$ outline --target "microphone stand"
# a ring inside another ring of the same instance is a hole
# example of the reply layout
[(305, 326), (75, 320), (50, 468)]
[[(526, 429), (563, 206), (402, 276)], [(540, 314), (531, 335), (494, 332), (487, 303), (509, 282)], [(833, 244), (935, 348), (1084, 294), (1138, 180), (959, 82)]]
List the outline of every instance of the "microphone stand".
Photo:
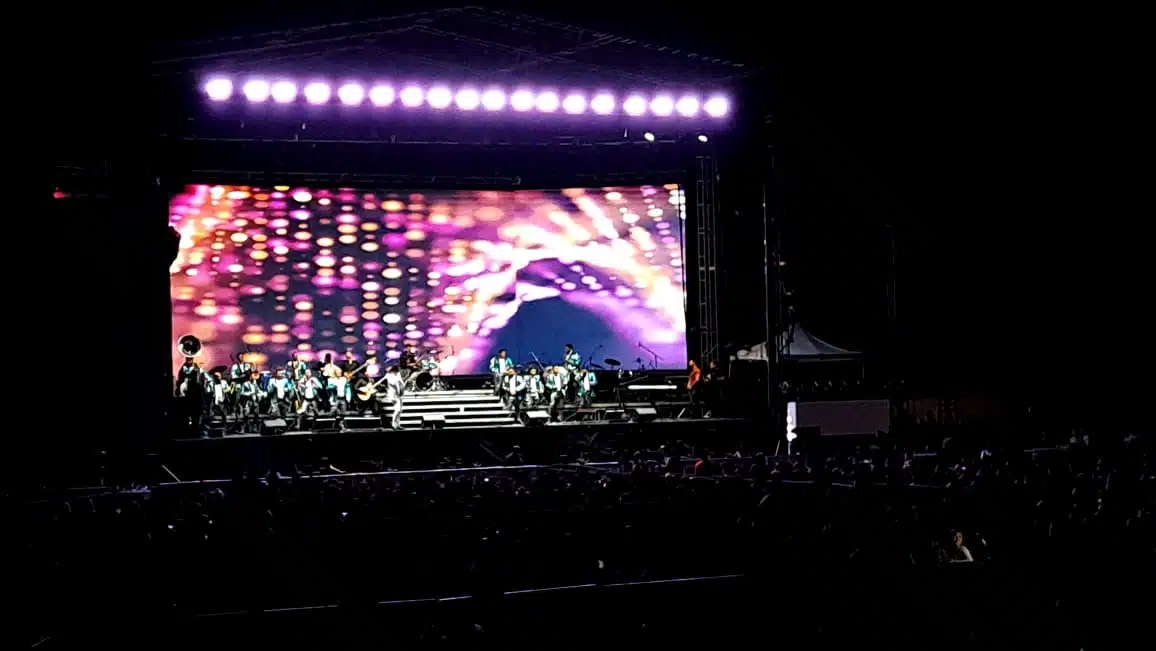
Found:
[(640, 342), (637, 343), (638, 347), (651, 355), (653, 358), (651, 369), (656, 371), (658, 362), (662, 359), (656, 352), (650, 349), (644, 345)]

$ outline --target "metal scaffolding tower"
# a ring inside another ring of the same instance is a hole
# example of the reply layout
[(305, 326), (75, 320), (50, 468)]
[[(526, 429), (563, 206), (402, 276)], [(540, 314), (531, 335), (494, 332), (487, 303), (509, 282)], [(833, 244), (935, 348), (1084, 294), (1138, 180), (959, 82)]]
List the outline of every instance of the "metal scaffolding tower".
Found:
[(698, 289), (697, 293), (698, 303), (699, 357), (705, 366), (720, 356), (719, 321), (716, 220), (719, 206), (717, 189), (718, 175), (717, 161), (712, 157), (702, 156), (696, 158), (696, 241)]

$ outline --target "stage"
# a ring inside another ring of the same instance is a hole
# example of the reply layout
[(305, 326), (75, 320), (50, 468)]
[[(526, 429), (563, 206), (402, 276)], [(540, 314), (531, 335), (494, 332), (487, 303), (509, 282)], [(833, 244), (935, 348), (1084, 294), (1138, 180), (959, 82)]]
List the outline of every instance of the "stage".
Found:
[[(551, 416), (545, 406), (525, 407), (517, 414), (488, 388), (464, 388), (481, 386), (490, 377), (470, 376), (446, 379), (450, 389), (414, 392), (405, 396), (401, 418), (402, 430), (513, 427), (542, 424), (543, 420), (558, 422), (601, 422), (673, 420), (703, 416), (703, 409), (680, 396), (677, 386), (666, 381), (664, 376), (648, 376), (640, 378), (645, 384), (618, 386), (614, 384), (599, 391), (592, 402), (581, 406), (570, 404), (558, 407)], [(332, 412), (314, 415), (258, 414), (243, 421), (235, 417), (218, 418), (207, 421), (206, 435), (210, 438), (256, 435), (290, 435), (381, 430), (389, 425), (390, 406), (383, 406), (384, 417), (366, 412), (349, 411), (343, 414)]]

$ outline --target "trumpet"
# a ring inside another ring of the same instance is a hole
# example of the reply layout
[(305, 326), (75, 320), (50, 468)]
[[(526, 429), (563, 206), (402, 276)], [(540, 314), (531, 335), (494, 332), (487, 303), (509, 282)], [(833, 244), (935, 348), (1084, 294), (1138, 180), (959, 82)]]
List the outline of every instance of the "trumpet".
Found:
[(200, 339), (192, 334), (187, 334), (180, 337), (177, 342), (177, 349), (180, 354), (185, 357), (199, 357), (203, 352), (203, 345)]

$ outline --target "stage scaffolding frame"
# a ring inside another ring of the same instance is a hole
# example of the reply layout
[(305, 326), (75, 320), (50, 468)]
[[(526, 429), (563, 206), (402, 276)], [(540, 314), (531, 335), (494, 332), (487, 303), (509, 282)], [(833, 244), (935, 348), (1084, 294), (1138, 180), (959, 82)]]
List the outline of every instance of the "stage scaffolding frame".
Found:
[(697, 297), (697, 326), (699, 338), (699, 356), (704, 365), (719, 360), (720, 348), (719, 329), (718, 260), (717, 219), (719, 207), (717, 160), (712, 156), (697, 156), (696, 160), (695, 177), (695, 229)]

